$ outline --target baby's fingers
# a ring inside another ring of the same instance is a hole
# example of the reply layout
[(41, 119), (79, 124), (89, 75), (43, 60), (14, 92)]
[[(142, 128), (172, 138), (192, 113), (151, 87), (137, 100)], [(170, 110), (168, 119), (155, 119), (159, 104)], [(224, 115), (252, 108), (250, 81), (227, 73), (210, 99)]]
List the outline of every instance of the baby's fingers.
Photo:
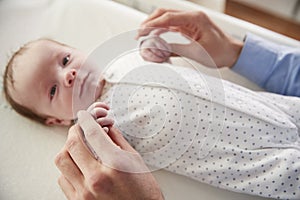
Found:
[(103, 128), (106, 133), (110, 132), (109, 131), (109, 128), (113, 126), (114, 122), (114, 120), (109, 118), (98, 118), (100, 119), (96, 119), (96, 122)]
[(142, 49), (141, 51), (141, 55), (143, 58), (143, 59), (147, 61), (160, 63), (165, 61), (169, 58), (167, 57), (161, 57), (154, 53), (152, 49)]
[(100, 126), (104, 127), (113, 126), (114, 122), (114, 120), (109, 118), (98, 118), (100, 119), (96, 119), (96, 121)]
[(108, 110), (110, 109), (108, 105), (103, 102), (95, 102), (89, 106), (87, 110), (89, 112), (90, 112), (95, 108), (102, 108)]
[(107, 134), (109, 132), (109, 128), (107, 127), (103, 127), (103, 129)]
[(94, 119), (103, 118), (101, 117), (106, 117), (108, 113), (108, 111), (106, 109), (102, 108), (96, 108), (92, 109), (89, 113), (93, 116)]
[(161, 40), (161, 41), (156, 43), (155, 52), (159, 52), (161, 54), (157, 56), (163, 57), (165, 58), (165, 57), (169, 58), (171, 54), (171, 48), (165, 41)]

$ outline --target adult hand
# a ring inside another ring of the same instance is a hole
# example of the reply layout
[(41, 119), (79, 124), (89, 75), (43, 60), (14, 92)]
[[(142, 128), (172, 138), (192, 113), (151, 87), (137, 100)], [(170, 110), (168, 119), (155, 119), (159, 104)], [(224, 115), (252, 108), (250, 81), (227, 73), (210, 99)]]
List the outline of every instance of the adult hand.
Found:
[(185, 11), (161, 9), (157, 9), (142, 23), (139, 31), (137, 37), (145, 36), (155, 29), (160, 28), (164, 28), (173, 31), (177, 31), (197, 42), (195, 42), (190, 45), (185, 45), (171, 44), (172, 51), (179, 55), (187, 57), (204, 64), (211, 65), (207, 58), (204, 58), (205, 54), (201, 48), (195, 44), (200, 44), (213, 60), (218, 67), (226, 66), (231, 67), (236, 62), (244, 43), (228, 35), (223, 31), (202, 11)]
[[(161, 192), (157, 183), (153, 176), (142, 161), (139, 155), (129, 144), (123, 137), (119, 131), (113, 127), (109, 129), (108, 135), (87, 111), (80, 111), (78, 114), (78, 123), (70, 128), (67, 141), (60, 153), (56, 157), (55, 162), (62, 174), (58, 181), (60, 186), (68, 199), (85, 200), (108, 200), (159, 199), (163, 199)], [(98, 159), (93, 156), (83, 141), (82, 135), (84, 131), (85, 138), (90, 144), (97, 155)], [(132, 166), (133, 169), (141, 169), (140, 173), (131, 173), (115, 169), (128, 169), (132, 165), (141, 165), (139, 166)], [(128, 163), (128, 157), (138, 159), (137, 161), (133, 160)], [(127, 157), (123, 154), (133, 155)], [(123, 156), (118, 156), (119, 153)]]

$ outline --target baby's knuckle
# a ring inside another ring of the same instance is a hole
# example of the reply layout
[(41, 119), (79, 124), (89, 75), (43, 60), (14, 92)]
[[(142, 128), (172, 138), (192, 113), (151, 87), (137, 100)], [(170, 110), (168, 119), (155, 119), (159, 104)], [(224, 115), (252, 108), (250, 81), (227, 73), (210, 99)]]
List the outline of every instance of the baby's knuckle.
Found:
[(104, 102), (97, 102), (96, 106), (107, 110), (108, 109), (108, 105)]
[(96, 114), (96, 109), (94, 108), (92, 108), (89, 112), (94, 118)]
[(106, 108), (102, 107), (100, 108), (99, 109), (99, 114), (103, 114), (104, 115), (108, 114), (108, 112)]
[(115, 122), (115, 120), (111, 118), (108, 118), (110, 124), (113, 125)]
[(101, 102), (96, 102), (92, 103), (88, 108), (87, 111), (89, 112), (93, 110), (98, 107), (99, 107), (99, 103)]
[(95, 102), (91, 104), (90, 107), (90, 108), (94, 108), (97, 104), (97, 102)]

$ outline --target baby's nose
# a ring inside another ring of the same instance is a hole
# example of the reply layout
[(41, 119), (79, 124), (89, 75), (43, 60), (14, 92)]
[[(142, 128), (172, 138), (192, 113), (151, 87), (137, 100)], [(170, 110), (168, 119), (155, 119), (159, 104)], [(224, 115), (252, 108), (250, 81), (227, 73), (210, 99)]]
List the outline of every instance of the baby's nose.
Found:
[(65, 83), (64, 83), (66, 87), (72, 87), (74, 83), (77, 73), (75, 69), (72, 69), (65, 74)]

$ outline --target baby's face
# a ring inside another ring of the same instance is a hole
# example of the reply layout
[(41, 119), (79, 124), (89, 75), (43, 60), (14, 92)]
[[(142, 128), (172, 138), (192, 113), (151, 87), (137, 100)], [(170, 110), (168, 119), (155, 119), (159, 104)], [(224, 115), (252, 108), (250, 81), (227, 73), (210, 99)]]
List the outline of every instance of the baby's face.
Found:
[[(85, 63), (86, 57), (84, 54), (77, 50), (48, 40), (42, 40), (30, 44), (29, 49), (24, 52), (16, 61), (13, 74), (14, 80), (14, 88), (12, 91), (12, 96), (17, 102), (39, 114), (49, 116), (46, 122), (48, 124), (62, 124), (67, 125), (74, 117), (74, 103), (81, 109), (92, 103), (100, 94), (102, 89), (101, 80), (99, 77), (96, 78), (92, 76), (93, 72), (92, 67), (80, 67)], [(93, 99), (89, 98), (83, 107), (78, 105), (89, 93), (93, 93)]]

